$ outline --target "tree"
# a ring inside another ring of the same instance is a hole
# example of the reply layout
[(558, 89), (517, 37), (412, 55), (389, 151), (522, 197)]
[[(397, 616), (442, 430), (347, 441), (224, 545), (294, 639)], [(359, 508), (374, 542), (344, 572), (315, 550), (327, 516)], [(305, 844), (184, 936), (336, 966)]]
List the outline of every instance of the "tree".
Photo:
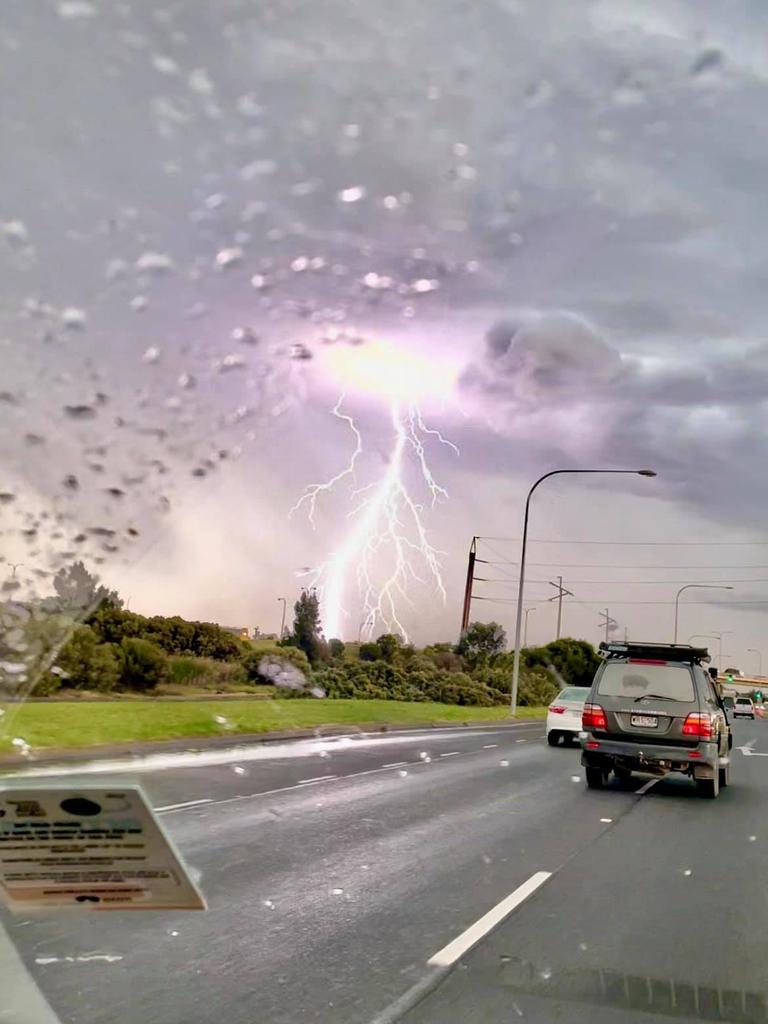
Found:
[(398, 635), (391, 633), (385, 633), (378, 637), (376, 642), (381, 652), (381, 656), (385, 662), (391, 663), (401, 646), (401, 639)]
[(336, 659), (341, 659), (345, 650), (346, 645), (339, 639), (333, 638), (328, 641), (328, 645), (331, 658)]
[(98, 635), (87, 625), (75, 626), (70, 638), (59, 653), (58, 664), (64, 685), (76, 689), (107, 692), (115, 688), (119, 684), (122, 667), (122, 659), (120, 649), (111, 643), (100, 643)]
[(124, 637), (120, 646), (123, 654), (124, 662), (121, 677), (121, 684), (124, 688), (139, 691), (151, 690), (167, 680), (169, 675), (169, 666), (166, 654), (155, 644), (145, 639)]
[(315, 591), (303, 590), (298, 600), (294, 605), (294, 620), (293, 629), (288, 639), (288, 645), (297, 647), (305, 652), (311, 664), (316, 664), (321, 658), (323, 653), (322, 649), (321, 628), (319, 606), (319, 600)]
[(57, 572), (53, 580), (53, 586), (57, 596), (58, 607), (74, 614), (81, 614), (93, 610), (103, 601), (108, 599), (119, 608), (123, 604), (116, 593), (99, 584), (98, 577), (89, 572), (82, 561), (77, 561)]
[(523, 654), (526, 666), (532, 669), (546, 669), (559, 686), (569, 685), (586, 687), (590, 686), (601, 660), (590, 643), (586, 641), (569, 638), (564, 638), (552, 642), (543, 647), (527, 649)]
[(462, 635), (455, 651), (464, 657), (467, 663), (471, 667), (490, 663), (494, 657), (502, 653), (506, 645), (506, 633), (501, 625), (493, 621), (488, 623), (472, 622)]
[(381, 648), (377, 642), (368, 641), (360, 644), (358, 656), (360, 661), (371, 662), (383, 660), (383, 653)]

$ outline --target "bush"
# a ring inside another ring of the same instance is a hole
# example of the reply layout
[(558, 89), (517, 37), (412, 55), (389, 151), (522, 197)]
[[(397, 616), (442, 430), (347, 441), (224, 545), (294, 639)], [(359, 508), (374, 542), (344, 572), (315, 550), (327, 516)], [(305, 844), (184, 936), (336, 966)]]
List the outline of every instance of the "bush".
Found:
[(241, 656), (245, 647), (241, 639), (214, 623), (188, 621), (178, 616), (169, 617), (159, 616), (146, 617), (120, 608), (110, 601), (105, 601), (87, 620), (87, 624), (92, 627), (103, 642), (121, 643), (124, 638), (139, 638), (149, 640), (169, 654), (209, 657), (218, 660), (235, 660)]
[(565, 638), (550, 643), (543, 647), (526, 649), (522, 654), (526, 666), (532, 669), (547, 669), (554, 678), (560, 689), (565, 685), (590, 687), (601, 660), (591, 645), (587, 641)]
[(198, 658), (190, 656), (170, 656), (168, 660), (169, 674), (168, 683), (180, 686), (195, 686), (199, 688), (224, 691), (246, 686), (249, 680), (244, 665), (240, 662), (225, 662), (207, 658)]
[(75, 626), (70, 638), (60, 651), (57, 663), (63, 674), (59, 679), (58, 686), (54, 681), (58, 677), (51, 673), (46, 673), (46, 679), (35, 689), (38, 694), (54, 692), (60, 684), (75, 689), (105, 692), (113, 690), (119, 684), (122, 668), (122, 655), (119, 647), (110, 643), (100, 643), (98, 635), (88, 625)]
[(360, 645), (359, 650), (359, 657), (360, 661), (371, 662), (383, 659), (383, 655), (382, 650), (378, 643), (374, 642), (365, 642)]
[(540, 670), (526, 671), (521, 674), (518, 689), (518, 704), (522, 706), (541, 706), (548, 705), (556, 696), (559, 691), (560, 687), (554, 683), (550, 675)]
[(336, 659), (342, 659), (345, 650), (345, 646), (344, 642), (337, 638), (333, 638), (328, 641), (328, 647), (331, 658)]
[(272, 679), (265, 676), (260, 669), (265, 658), (269, 661), (277, 660), (297, 668), (304, 676), (308, 680), (313, 676), (308, 657), (305, 652), (298, 647), (278, 645), (276, 641), (274, 644), (261, 644), (258, 649), (252, 649), (242, 657), (241, 664), (245, 670), (248, 681), (258, 683), (271, 683)]
[(159, 646), (145, 639), (126, 637), (120, 642), (124, 660), (120, 681), (122, 687), (129, 690), (144, 691), (152, 690), (169, 679), (169, 670), (168, 657)]

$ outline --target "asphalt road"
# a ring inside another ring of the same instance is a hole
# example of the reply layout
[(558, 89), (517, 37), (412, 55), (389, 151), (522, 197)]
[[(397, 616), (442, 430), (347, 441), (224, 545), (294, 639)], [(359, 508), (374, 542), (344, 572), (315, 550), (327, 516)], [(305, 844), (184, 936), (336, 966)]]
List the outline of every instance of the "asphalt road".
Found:
[(170, 755), (139, 764), (139, 776), (186, 861), (199, 875), (210, 909), (205, 913), (119, 913), (2, 920), (30, 973), (62, 1021), (78, 1024), (119, 1021), (123, 1024), (293, 1024), (299, 1020), (324, 1024), (487, 1022), (508, 1021), (767, 1020), (768, 902), (763, 881), (768, 858), (768, 721), (736, 723), (733, 770), (732, 785), (715, 801), (701, 800), (685, 779), (593, 792), (585, 789), (576, 749), (546, 747), (541, 723), (494, 729), (467, 728), (215, 751), (196, 760)]

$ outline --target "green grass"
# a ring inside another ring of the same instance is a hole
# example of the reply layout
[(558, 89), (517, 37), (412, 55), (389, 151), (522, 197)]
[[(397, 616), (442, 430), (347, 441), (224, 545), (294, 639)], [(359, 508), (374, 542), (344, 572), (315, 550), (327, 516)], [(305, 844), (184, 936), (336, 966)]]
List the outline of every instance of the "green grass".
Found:
[[(0, 741), (0, 751), (13, 751), (12, 737), (22, 738), (34, 748), (57, 747), (83, 747), (122, 742), (265, 732), (336, 725), (413, 724), (490, 723), (509, 719), (508, 709), (504, 707), (483, 708), (429, 703), (411, 703), (381, 700), (298, 700), (256, 700), (189, 702), (158, 702), (149, 700), (125, 702), (38, 703), (18, 705), (4, 705), (4, 733)], [(519, 708), (518, 718), (540, 718), (546, 715), (546, 708)]]

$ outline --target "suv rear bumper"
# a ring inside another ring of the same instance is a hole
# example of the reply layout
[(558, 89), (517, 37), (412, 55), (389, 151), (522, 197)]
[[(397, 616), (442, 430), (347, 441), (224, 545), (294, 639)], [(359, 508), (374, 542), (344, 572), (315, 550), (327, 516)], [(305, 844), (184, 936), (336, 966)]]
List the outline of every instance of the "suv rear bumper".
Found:
[[(713, 770), (721, 765), (717, 742), (702, 742), (694, 747), (686, 747), (648, 743), (642, 744), (612, 739), (602, 739), (591, 734), (582, 734), (581, 744), (582, 748), (581, 762), (583, 766), (602, 766), (613, 764), (624, 766), (632, 770), (657, 772), (694, 770), (699, 766), (707, 766)], [(586, 749), (586, 743), (599, 745), (593, 749)]]

